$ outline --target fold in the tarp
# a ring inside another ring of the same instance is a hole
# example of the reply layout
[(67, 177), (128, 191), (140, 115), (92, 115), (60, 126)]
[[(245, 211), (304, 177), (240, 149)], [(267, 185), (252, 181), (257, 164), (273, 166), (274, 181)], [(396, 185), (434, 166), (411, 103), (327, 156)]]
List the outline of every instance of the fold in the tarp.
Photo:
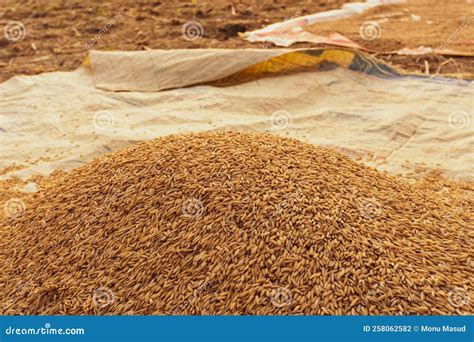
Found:
[(89, 57), (94, 77), (94, 84), (99, 88), (114, 91), (141, 91), (145, 92), (176, 88), (217, 80), (235, 73), (250, 66), (272, 58), (293, 51), (282, 49), (265, 50), (251, 49), (247, 50), (205, 49), (194, 50), (190, 49), (179, 49), (177, 50), (157, 50), (134, 52), (111, 52), (91, 51)]
[(94, 84), (98, 88), (111, 91), (136, 91), (147, 92), (186, 87), (199, 84), (210, 84), (217, 85), (220, 81), (224, 82), (232, 76), (232, 80), (237, 83), (259, 78), (274, 74), (323, 69), (334, 67), (341, 67), (370, 74), (382, 76), (394, 76), (399, 74), (396, 70), (383, 62), (358, 51), (339, 49), (300, 49), (296, 50), (278, 49), (222, 50), (216, 49), (194, 50), (161, 50), (134, 52), (109, 52), (91, 51), (86, 64), (90, 66), (92, 70)]

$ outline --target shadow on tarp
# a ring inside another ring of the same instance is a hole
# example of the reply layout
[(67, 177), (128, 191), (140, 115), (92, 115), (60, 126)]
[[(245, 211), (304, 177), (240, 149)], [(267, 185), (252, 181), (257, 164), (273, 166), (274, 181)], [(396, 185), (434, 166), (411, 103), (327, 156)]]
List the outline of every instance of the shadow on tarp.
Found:
[(346, 49), (323, 48), (317, 49), (300, 50), (283, 54), (248, 67), (233, 74), (217, 80), (192, 85), (209, 85), (221, 87), (234, 85), (252, 81), (267, 77), (276, 77), (293, 73), (312, 71), (326, 71), (335, 69), (339, 67), (369, 75), (384, 78), (411, 77), (440, 82), (455, 82), (464, 81), (469, 82), (472, 77), (467, 76), (465, 80), (448, 76), (433, 76), (415, 73), (409, 73), (394, 67), (381, 60), (359, 51)]

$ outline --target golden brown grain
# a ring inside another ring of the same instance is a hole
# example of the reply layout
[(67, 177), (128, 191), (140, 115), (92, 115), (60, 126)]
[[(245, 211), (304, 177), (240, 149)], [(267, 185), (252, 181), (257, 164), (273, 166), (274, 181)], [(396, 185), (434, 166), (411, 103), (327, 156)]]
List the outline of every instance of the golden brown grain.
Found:
[[(437, 191), (447, 187), (444, 181), (410, 184), (354, 162), (333, 150), (320, 148), (294, 140), (262, 134), (210, 132), (198, 134), (171, 136), (139, 144), (96, 160), (67, 174), (53, 178), (40, 192), (25, 199), (27, 210), (22, 217), (4, 220), (0, 245), (0, 282), (1, 314), (371, 314), (472, 314), (474, 297), (471, 287), (473, 270), (472, 199), (470, 185), (449, 184), (449, 193)], [(471, 299), (454, 305), (447, 299), (454, 288)]]

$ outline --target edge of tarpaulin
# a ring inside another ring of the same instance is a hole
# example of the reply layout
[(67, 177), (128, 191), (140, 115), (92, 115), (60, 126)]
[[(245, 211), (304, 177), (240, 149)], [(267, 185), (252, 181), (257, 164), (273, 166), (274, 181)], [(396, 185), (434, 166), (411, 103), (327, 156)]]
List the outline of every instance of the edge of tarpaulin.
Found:
[[(331, 65), (373, 76), (386, 78), (409, 77), (413, 77), (436, 81), (459, 81), (470, 82), (474, 80), (474, 74), (465, 73), (463, 74), (446, 74), (428, 75), (423, 73), (407, 71), (399, 67), (390, 64), (382, 60), (367, 53), (354, 49), (341, 47), (337, 48), (326, 48), (303, 48), (275, 57), (242, 70), (238, 73), (230, 76), (235, 76), (234, 79), (238, 80), (238, 76), (243, 73), (250, 74), (254, 74), (254, 76), (269, 74), (289, 73), (293, 71), (306, 71), (310, 70), (314, 71), (316, 66), (321, 68), (315, 70), (329, 70)], [(217, 83), (222, 80), (218, 80), (209, 83)], [(285, 65), (282, 60), (286, 60), (287, 64)], [(277, 65), (280, 64), (280, 70)]]
[[(237, 84), (265, 77), (274, 76), (297, 72), (321, 70), (329, 70), (336, 67), (344, 68), (352, 71), (383, 78), (412, 77), (423, 78), (429, 81), (446, 82), (458, 81), (469, 82), (474, 81), (474, 75), (468, 74), (455, 74), (429, 75), (413, 72), (409, 72), (385, 62), (369, 54), (356, 50), (348, 48), (304, 48), (291, 51), (249, 66), (235, 72), (216, 79), (211, 76), (206, 80), (196, 83), (191, 83), (184, 86), (185, 87), (201, 85), (226, 86), (232, 84)], [(83, 62), (83, 66), (92, 69), (92, 63), (89, 53)], [(182, 88), (182, 86), (166, 88), (168, 89)], [(238, 53), (235, 58), (239, 58)]]
[(245, 32), (240, 35), (250, 42), (260, 41), (256, 38), (260, 35), (264, 36), (270, 33), (284, 29), (288, 29), (296, 27), (303, 27), (320, 22), (334, 21), (360, 14), (372, 8), (385, 5), (402, 4), (406, 3), (406, 0), (367, 0), (363, 2), (346, 3), (338, 9), (320, 12), (294, 18), (269, 25), (257, 30)]

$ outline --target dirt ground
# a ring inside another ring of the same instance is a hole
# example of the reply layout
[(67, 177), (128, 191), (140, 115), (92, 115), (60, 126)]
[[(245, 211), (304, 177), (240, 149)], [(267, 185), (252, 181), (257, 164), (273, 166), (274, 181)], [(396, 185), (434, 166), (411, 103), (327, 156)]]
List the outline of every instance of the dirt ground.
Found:
[[(194, 48), (261, 48), (262, 44), (252, 44), (238, 37), (236, 33), (255, 29), (296, 16), (338, 8), (347, 1), (339, 0), (325, 1), (291, 0), (185, 1), (181, 0), (153, 1), (84, 1), (70, 0), (60, 1), (9, 0), (0, 2), (0, 27), (4, 27), (10, 21), (20, 21), (27, 31), (23, 39), (9, 42), (2, 34), (0, 42), (0, 82), (18, 74), (35, 74), (47, 71), (76, 69), (83, 61), (88, 49), (107, 50), (128, 50)], [(202, 37), (194, 40), (185, 40), (182, 32), (184, 24), (197, 21), (202, 27)]]
[(360, 15), (343, 20), (313, 25), (306, 30), (319, 35), (327, 35), (337, 32), (356, 42), (363, 47), (376, 52), (377, 56), (393, 64), (401, 66), (406, 70), (433, 74), (440, 73), (469, 73), (474, 74), (474, 57), (444, 56), (430, 54), (418, 56), (397, 55), (390, 52), (406, 48), (417, 48), (421, 46), (439, 49), (447, 49), (474, 54), (474, 2), (470, 3), (465, 0), (411, 0), (404, 4), (377, 7)]
[[(0, 2), (0, 26), (4, 32), (12, 21), (20, 22), (24, 27), (22, 39), (16, 40), (6, 39), (6, 34), (0, 35), (0, 81), (22, 74), (35, 74), (47, 71), (75, 69), (82, 63), (89, 49), (106, 50), (132, 50), (186, 48), (263, 48), (262, 43), (250, 43), (238, 37), (237, 33), (261, 28), (272, 23), (303, 15), (340, 8), (347, 0), (270, 0), (202, 1), (198, 0), (140, 1), (114, 1), (70, 0), (60, 1), (8, 0)], [(436, 31), (415, 30), (411, 27), (400, 33), (397, 28), (382, 23), (383, 34), (379, 39), (369, 42), (361, 40), (358, 30), (362, 18), (351, 19), (343, 26), (339, 23), (327, 23), (322, 26), (323, 30), (317, 27), (318, 33), (340, 32), (362, 45), (381, 51), (402, 47), (405, 38), (411, 35), (414, 44), (425, 42), (436, 36)], [(457, 72), (474, 72), (474, 62), (472, 58), (455, 57), (451, 58), (433, 55), (415, 56), (380, 55), (384, 60), (408, 70), (448, 73)], [(442, 5), (435, 11), (437, 20), (445, 21), (440, 27), (437, 21), (427, 28), (439, 27), (442, 32), (448, 32), (454, 21), (458, 20), (459, 7)], [(203, 27), (197, 40), (185, 39), (182, 27), (196, 27), (196, 22)], [(388, 11), (390, 19), (407, 17), (405, 12), (400, 15), (400, 6), (389, 6)], [(387, 12), (386, 7), (376, 9), (367, 17), (376, 19)], [(474, 23), (459, 34), (461, 38), (471, 33)], [(292, 47), (314, 47), (314, 44), (297, 44)], [(445, 20), (444, 13), (455, 10)]]

